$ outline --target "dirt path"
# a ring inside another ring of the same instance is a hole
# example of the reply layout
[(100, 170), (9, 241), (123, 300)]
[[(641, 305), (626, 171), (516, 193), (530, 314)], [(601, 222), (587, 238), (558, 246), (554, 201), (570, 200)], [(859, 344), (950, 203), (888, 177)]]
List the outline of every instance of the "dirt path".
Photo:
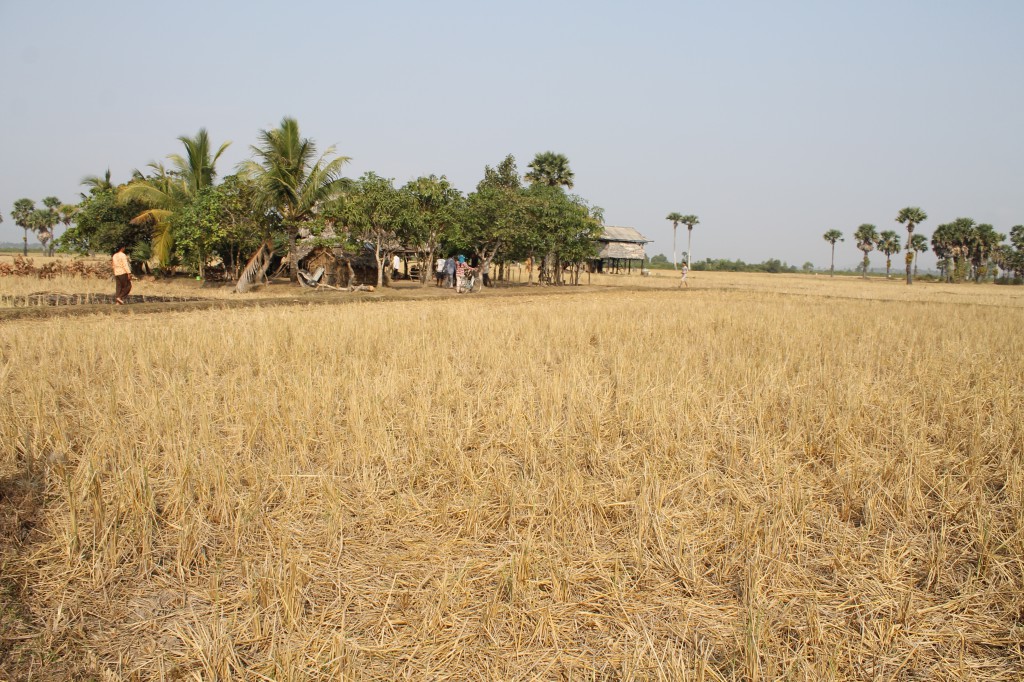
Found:
[[(193, 311), (215, 309), (231, 309), (304, 305), (339, 305), (363, 302), (438, 300), (483, 300), (508, 297), (562, 295), (578, 293), (603, 293), (629, 291), (660, 291), (655, 287), (621, 286), (540, 286), (518, 285), (487, 289), (475, 294), (457, 295), (452, 290), (426, 286), (402, 284), (385, 289), (379, 289), (373, 292), (338, 292), (326, 290), (309, 290), (295, 289), (294, 295), (258, 296), (239, 295), (235, 298), (151, 297), (119, 307), (110, 303), (83, 303), (56, 305), (33, 305), (28, 307), (0, 308), (0, 322), (45, 319), (55, 317), (75, 317), (98, 314), (127, 315)], [(70, 296), (53, 293), (47, 295), (53, 297)]]

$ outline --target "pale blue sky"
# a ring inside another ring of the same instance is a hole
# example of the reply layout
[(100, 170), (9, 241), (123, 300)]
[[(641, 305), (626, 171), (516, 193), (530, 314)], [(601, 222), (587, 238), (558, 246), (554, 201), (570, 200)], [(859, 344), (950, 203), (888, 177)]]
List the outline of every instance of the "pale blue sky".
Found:
[[(1007, 0), (696, 2), (230, 2), (0, 2), (0, 211), (0, 241), (21, 240), (9, 213), (15, 199), (53, 194), (68, 202), (78, 197), (80, 177), (111, 169), (115, 181), (181, 147), (175, 138), (206, 126), (215, 142), (234, 141), (218, 168), (223, 176), (248, 154), (259, 130), (293, 115), (305, 134), (353, 159), (350, 176), (373, 170), (401, 182), (428, 173), (446, 174), (462, 191), (472, 191), (484, 168), (513, 153), (522, 172), (536, 152), (551, 150), (567, 154), (577, 177), (576, 192), (605, 209), (608, 224), (633, 226), (654, 240), (647, 253), (671, 253), (670, 211), (699, 214), (702, 224), (694, 230), (693, 256), (828, 263), (829, 248), (820, 235), (833, 226), (848, 235), (863, 221), (898, 230), (894, 217), (903, 205), (920, 205), (930, 214), (921, 231), (965, 214), (1005, 232), (1024, 220), (1024, 39), (1024, 2)], [(860, 256), (849, 239), (837, 247), (837, 265), (853, 265)]]

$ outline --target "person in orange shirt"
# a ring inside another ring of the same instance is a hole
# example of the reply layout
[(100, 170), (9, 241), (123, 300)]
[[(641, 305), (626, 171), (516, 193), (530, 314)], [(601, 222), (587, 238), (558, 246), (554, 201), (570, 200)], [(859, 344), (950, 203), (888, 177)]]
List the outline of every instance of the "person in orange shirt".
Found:
[(112, 258), (112, 266), (116, 284), (115, 299), (116, 304), (123, 305), (132, 288), (131, 280), (132, 280), (130, 260), (124, 251), (124, 246), (119, 246)]

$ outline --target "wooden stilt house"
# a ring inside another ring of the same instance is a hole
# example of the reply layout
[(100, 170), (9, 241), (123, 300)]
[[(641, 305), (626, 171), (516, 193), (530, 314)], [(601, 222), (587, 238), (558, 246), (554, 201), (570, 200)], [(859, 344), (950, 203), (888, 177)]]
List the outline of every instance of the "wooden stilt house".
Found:
[(599, 252), (597, 256), (591, 263), (591, 270), (595, 272), (610, 273), (631, 273), (633, 265), (636, 265), (638, 273), (642, 271), (645, 258), (644, 245), (650, 241), (635, 229), (630, 227), (606, 226), (602, 235), (598, 238)]

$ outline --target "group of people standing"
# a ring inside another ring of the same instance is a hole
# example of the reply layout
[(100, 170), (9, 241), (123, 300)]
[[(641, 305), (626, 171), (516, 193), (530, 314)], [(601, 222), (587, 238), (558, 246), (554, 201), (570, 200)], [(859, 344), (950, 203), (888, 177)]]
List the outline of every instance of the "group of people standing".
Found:
[[(463, 255), (445, 257), (438, 257), (435, 266), (436, 287), (455, 288), (456, 293), (464, 293), (472, 290), (475, 286), (475, 277), (479, 268), (473, 268)], [(487, 285), (486, 273), (484, 273), (484, 284)]]

